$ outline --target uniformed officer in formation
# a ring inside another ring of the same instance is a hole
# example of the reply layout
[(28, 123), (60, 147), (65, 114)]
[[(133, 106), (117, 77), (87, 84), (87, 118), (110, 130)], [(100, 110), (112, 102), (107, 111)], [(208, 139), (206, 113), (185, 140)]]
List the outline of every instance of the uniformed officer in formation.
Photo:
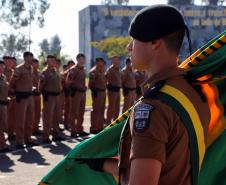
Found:
[(55, 57), (51, 55), (47, 56), (47, 66), (43, 71), (41, 74), (40, 81), (40, 91), (42, 92), (43, 100), (43, 116), (42, 114), (43, 122), (43, 142), (46, 143), (51, 143), (50, 136), (51, 133), (53, 137), (52, 139), (53, 141), (57, 141), (62, 140), (61, 136), (60, 136), (58, 123), (60, 122), (61, 116), (61, 100), (60, 95), (62, 91), (62, 86), (60, 74), (57, 68), (56, 67), (56, 57)]
[(32, 130), (33, 108), (33, 99), (32, 95), (33, 79), (33, 69), (32, 65), (33, 59), (33, 54), (30, 52), (25, 52), (23, 55), (24, 59), (24, 63), (21, 64), (17, 66), (13, 74), (12, 78), (10, 82), (10, 87), (14, 90), (16, 98), (15, 109), (16, 114), (15, 115), (16, 125), (15, 123), (16, 139), (16, 147), (19, 148), (23, 148), (26, 146), (24, 145), (30, 146), (34, 144), (31, 139)]
[(175, 184), (180, 185), (191, 185), (193, 172), (191, 166), (191, 154), (188, 131), (182, 118), (171, 106), (167, 104), (158, 97), (158, 91), (165, 84), (170, 86), (182, 92), (192, 103), (197, 112), (204, 130), (205, 137), (210, 119), (210, 113), (208, 109), (208, 104), (201, 96), (199, 91), (195, 90), (193, 86), (184, 78), (185, 71), (178, 67), (178, 63), (177, 59), (183, 40), (185, 33), (188, 29), (181, 14), (176, 8), (169, 5), (156, 5), (142, 9), (131, 22), (129, 33), (132, 38), (132, 40), (128, 46), (132, 62), (134, 68), (146, 72), (149, 78), (144, 87), (145, 96), (142, 100), (135, 104), (129, 119), (125, 127), (121, 137), (120, 146), (119, 162), (115, 159), (101, 159), (85, 161), (90, 167), (99, 171), (105, 171), (119, 176), (120, 185), (171, 185)]
[(121, 80), (120, 64), (120, 60), (119, 56), (116, 56), (112, 57), (112, 65), (108, 68), (106, 72), (107, 84), (107, 92), (108, 102), (107, 115), (106, 124), (110, 124), (112, 120), (116, 119), (119, 115), (120, 109), (120, 98)]
[(92, 103), (91, 120), (91, 124), (90, 133), (96, 134), (102, 130), (104, 126), (104, 115), (105, 111), (106, 95), (106, 86), (105, 67), (105, 62), (103, 58), (96, 58), (96, 65), (90, 70), (89, 75), (89, 83), (88, 85), (91, 91), (92, 99)]
[(69, 60), (65, 66), (64, 65), (63, 70), (61, 74), (63, 90), (64, 91), (63, 95), (62, 110), (62, 118), (65, 129), (69, 130), (70, 125), (69, 122), (69, 113), (71, 105), (70, 98), (70, 88), (71, 87), (67, 86), (66, 81), (67, 76), (70, 69), (71, 68), (75, 65), (74, 61), (73, 60)]
[(8, 97), (8, 93), (9, 85), (7, 81), (5, 74), (4, 76), (5, 65), (4, 61), (0, 61), (0, 153), (6, 152), (10, 151), (9, 150), (6, 144), (4, 133), (5, 130), (7, 125), (7, 113)]
[[(16, 101), (15, 94), (12, 88), (9, 87), (9, 91), (8, 93), (10, 98), (9, 105), (7, 107), (7, 114), (10, 115), (7, 119), (7, 124), (6, 128), (8, 136), (8, 139), (11, 141), (15, 139), (15, 105)], [(5, 69), (4, 74), (6, 77), (8, 83), (10, 83), (15, 67), (14, 63), (12, 61), (12, 57), (8, 56), (4, 56), (3, 59), (3, 60), (5, 64)]]
[(41, 94), (39, 88), (40, 79), (39, 62), (37, 59), (33, 59), (33, 61), (32, 63), (34, 76), (33, 81), (33, 91), (34, 107), (33, 116), (32, 133), (35, 135), (40, 135), (42, 133), (39, 128), (39, 126), (41, 115)]
[(71, 130), (71, 136), (74, 137), (82, 136), (86, 136), (87, 134), (84, 130), (83, 123), (85, 110), (86, 98), (86, 91), (87, 89), (85, 80), (86, 76), (85, 67), (85, 55), (81, 53), (80, 53), (76, 56), (77, 64), (69, 70), (66, 81), (67, 86), (70, 88), (70, 98), (71, 102), (69, 114), (69, 119)]
[(126, 63), (125, 67), (123, 68), (121, 72), (122, 84), (123, 95), (124, 97), (123, 112), (124, 112), (130, 108), (134, 103), (136, 99), (136, 80), (135, 73), (132, 68), (131, 63), (131, 62), (130, 58), (127, 58), (125, 63)]

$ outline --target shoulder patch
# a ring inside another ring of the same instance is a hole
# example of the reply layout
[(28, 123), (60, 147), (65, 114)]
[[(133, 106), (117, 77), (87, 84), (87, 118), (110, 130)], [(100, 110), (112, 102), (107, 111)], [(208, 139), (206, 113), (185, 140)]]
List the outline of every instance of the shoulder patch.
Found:
[(155, 108), (154, 106), (149, 104), (142, 103), (137, 105), (134, 108), (134, 127), (135, 131), (139, 133), (143, 133), (149, 126), (150, 119), (150, 115), (151, 113)]

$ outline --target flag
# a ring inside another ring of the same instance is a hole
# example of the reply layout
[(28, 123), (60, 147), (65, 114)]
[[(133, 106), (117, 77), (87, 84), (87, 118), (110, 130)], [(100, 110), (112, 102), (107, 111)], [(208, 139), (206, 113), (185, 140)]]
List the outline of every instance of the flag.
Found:
[[(226, 171), (226, 159), (224, 159), (226, 155), (226, 134), (225, 130), (226, 120), (226, 110), (225, 112), (226, 104), (226, 30), (213, 39), (186, 59), (179, 67), (183, 68), (186, 70), (188, 78), (190, 79), (193, 84), (199, 86), (203, 92), (209, 105), (211, 116), (208, 132), (208, 142), (207, 149), (199, 177), (199, 185), (213, 185), (226, 184), (226, 179), (224, 175)], [(87, 159), (110, 158), (116, 157), (118, 154), (118, 149), (121, 133), (126, 121), (127, 121), (131, 108), (109, 126), (97, 135), (89, 139), (82, 142), (69, 152), (63, 160), (42, 179), (39, 185), (108, 185), (117, 185), (117, 177), (114, 177), (110, 174), (103, 172), (96, 172), (91, 169), (85, 164), (81, 164), (75, 161), (75, 159)]]

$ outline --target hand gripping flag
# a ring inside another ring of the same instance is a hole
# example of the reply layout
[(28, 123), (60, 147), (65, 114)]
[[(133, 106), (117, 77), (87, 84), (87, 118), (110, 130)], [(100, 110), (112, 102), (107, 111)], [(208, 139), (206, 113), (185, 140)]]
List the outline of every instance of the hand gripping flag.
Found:
[[(208, 131), (208, 143), (205, 147), (206, 152), (202, 152), (204, 157), (203, 162), (199, 164), (201, 169), (199, 174), (198, 183), (200, 185), (217, 185), (226, 184), (226, 178), (224, 177), (226, 173), (226, 134), (225, 130), (226, 120), (226, 69), (226, 30), (204, 46), (195, 52), (182, 63), (179, 67), (184, 68), (190, 81), (201, 88), (208, 102), (211, 114), (211, 118)], [(117, 185), (117, 178), (107, 173), (94, 171), (89, 168), (86, 164), (81, 164), (74, 159), (87, 159), (110, 158), (117, 156), (119, 143), (122, 130), (131, 110), (131, 108), (96, 136), (84, 141), (79, 144), (67, 154), (65, 158), (42, 179), (39, 185)], [(201, 134), (196, 137), (199, 138), (203, 138)], [(192, 113), (189, 109), (187, 114)], [(196, 116), (190, 116), (191, 118)], [(194, 182), (193, 185), (197, 185)]]

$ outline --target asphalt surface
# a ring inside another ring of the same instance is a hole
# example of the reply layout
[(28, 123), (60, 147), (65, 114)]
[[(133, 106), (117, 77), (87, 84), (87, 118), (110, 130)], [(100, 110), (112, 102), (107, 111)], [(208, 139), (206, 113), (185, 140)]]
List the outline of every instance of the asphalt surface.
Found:
[[(56, 164), (62, 160), (67, 153), (80, 142), (76, 139), (70, 139), (68, 132), (64, 131), (64, 135), (67, 139), (67, 140), (50, 144), (37, 146), (30, 148), (22, 150), (15, 150), (11, 152), (4, 154), (0, 154), (0, 185), (36, 185), (40, 181), (42, 177), (50, 171)], [(90, 117), (90, 112), (86, 110), (84, 122), (85, 131), (89, 130)]]

